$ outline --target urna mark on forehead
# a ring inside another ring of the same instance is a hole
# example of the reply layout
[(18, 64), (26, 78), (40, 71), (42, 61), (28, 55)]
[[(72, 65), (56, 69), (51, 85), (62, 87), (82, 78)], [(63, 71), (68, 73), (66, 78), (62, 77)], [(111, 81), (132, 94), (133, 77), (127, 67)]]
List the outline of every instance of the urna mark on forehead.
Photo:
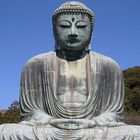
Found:
[(71, 16), (71, 21), (74, 22), (77, 20), (83, 21), (87, 21), (87, 19), (86, 17), (85, 19), (86, 15), (80, 14), (78, 15), (79, 17), (78, 19), (76, 14), (75, 16), (73, 16), (75, 15)]
[(66, 13), (68, 14), (61, 14), (58, 16), (57, 17), (57, 21), (68, 20), (73, 21), (71, 22), (81, 21), (85, 21), (90, 22), (90, 19), (88, 15), (84, 14), (70, 14)]

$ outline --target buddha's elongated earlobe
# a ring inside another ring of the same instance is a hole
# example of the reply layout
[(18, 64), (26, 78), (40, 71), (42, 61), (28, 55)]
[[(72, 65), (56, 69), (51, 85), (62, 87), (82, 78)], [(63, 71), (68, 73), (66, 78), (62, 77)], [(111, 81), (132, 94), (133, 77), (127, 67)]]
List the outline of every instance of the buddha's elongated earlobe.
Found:
[(55, 51), (60, 50), (60, 45), (59, 47), (58, 43), (55, 42)]
[(86, 52), (89, 52), (91, 49), (91, 44), (89, 44), (86, 48)]

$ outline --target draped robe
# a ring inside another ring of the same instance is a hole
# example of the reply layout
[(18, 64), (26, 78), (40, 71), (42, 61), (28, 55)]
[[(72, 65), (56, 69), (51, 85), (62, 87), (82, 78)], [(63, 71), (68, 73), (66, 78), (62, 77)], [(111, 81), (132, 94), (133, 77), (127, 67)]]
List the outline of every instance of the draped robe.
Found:
[[(57, 98), (57, 82), (62, 82), (58, 80), (58, 75), (57, 71), (58, 67), (64, 67), (61, 65), (61, 61), (65, 61), (67, 60), (62, 60), (56, 56), (55, 52), (49, 52), (51, 53), (44, 54), (34, 57), (28, 61), (24, 68), (22, 72), (21, 81), (21, 93), (20, 97), (21, 111), (22, 116), (28, 117), (33, 112), (37, 110), (43, 111), (47, 114), (56, 118), (75, 118), (79, 119), (84, 118), (91, 119), (97, 117), (97, 121), (108, 122), (123, 122), (123, 107), (124, 87), (122, 74), (118, 66), (114, 61), (109, 58), (99, 54), (91, 52), (85, 57), (89, 57), (88, 61), (89, 65), (86, 67), (89, 67), (87, 72), (90, 78), (87, 78), (89, 83), (88, 90), (88, 97), (85, 103), (79, 108), (74, 110), (70, 110), (64, 107)], [(59, 65), (57, 64), (59, 60)]]
[[(83, 119), (87, 119), (90, 121), (95, 120), (97, 124), (103, 125), (101, 126), (98, 125), (92, 128), (79, 129), (73, 130), (60, 129), (49, 124), (47, 125), (38, 125), (34, 126), (24, 125), (22, 123), (16, 124), (5, 124), (0, 126), (0, 140), (32, 140), (36, 139), (43, 140), (62, 140), (69, 139), (74, 140), (78, 139), (83, 140), (91, 140), (95, 139), (100, 140), (104, 139), (107, 140), (118, 140), (131, 139), (140, 140), (140, 126), (129, 126), (127, 125), (121, 126), (123, 123), (123, 110), (124, 88), (123, 78), (122, 73), (118, 65), (110, 58), (102, 55), (95, 52), (91, 52), (85, 56), (87, 59), (86, 65), (87, 77), (87, 83), (88, 95), (87, 99), (83, 105), (77, 108), (72, 109), (68, 108), (61, 104), (57, 97), (58, 82), (63, 82), (59, 81), (58, 72), (58, 68), (64, 66), (60, 63), (66, 63), (67, 61), (58, 57), (55, 52), (51, 52), (43, 54), (39, 55), (32, 58), (28, 61), (23, 69), (21, 76), (21, 85), (20, 104), (21, 114), (24, 118), (24, 120), (29, 121), (31, 117), (36, 111), (40, 111), (44, 112), (50, 116), (57, 119), (76, 119), (81, 119), (81, 123)], [(117, 126), (115, 125), (112, 124), (118, 124)]]

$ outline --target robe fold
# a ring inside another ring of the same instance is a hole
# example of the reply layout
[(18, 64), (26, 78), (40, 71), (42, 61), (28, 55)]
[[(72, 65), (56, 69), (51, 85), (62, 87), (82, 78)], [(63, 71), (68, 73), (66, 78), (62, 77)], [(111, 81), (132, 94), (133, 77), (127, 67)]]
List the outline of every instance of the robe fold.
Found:
[[(57, 82), (62, 82), (58, 80), (58, 75), (57, 71), (58, 67), (64, 67), (61, 65), (61, 61), (66, 62), (66, 60), (58, 58), (55, 52), (49, 52), (51, 53), (42, 54), (34, 57), (29, 60), (26, 64), (22, 72), (21, 79), (21, 91), (20, 98), (21, 112), (22, 116), (26, 117), (30, 117), (33, 112), (39, 110), (43, 111), (49, 115), (56, 118), (66, 118), (82, 119), (84, 118), (91, 119), (95, 118), (98, 122), (106, 123), (111, 122), (123, 122), (123, 108), (124, 88), (123, 77), (119, 67), (113, 60), (108, 57), (102, 55), (94, 52), (90, 52), (87, 57), (89, 57), (88, 61), (89, 65), (89, 69), (88, 73), (90, 78), (89, 81), (90, 85), (88, 88), (89, 93), (86, 102), (80, 107), (76, 109), (72, 110), (64, 107), (60, 102), (57, 97)], [(58, 64), (59, 61), (59, 66)]]

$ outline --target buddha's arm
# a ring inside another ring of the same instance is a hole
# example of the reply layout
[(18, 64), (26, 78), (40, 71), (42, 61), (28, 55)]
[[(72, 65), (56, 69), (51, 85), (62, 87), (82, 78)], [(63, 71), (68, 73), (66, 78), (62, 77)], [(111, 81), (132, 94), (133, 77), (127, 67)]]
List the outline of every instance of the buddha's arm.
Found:
[(45, 76), (41, 73), (43, 73), (43, 67), (42, 62), (38, 61), (29, 61), (25, 66), (22, 72), (21, 79), (21, 87), (20, 102), (21, 116), (22, 114), (24, 121), (21, 123), (26, 124), (33, 124), (37, 123), (42, 124), (47, 124), (49, 120), (52, 117), (45, 113), (43, 104), (43, 100), (44, 96), (43, 94), (45, 94), (43, 88), (43, 76)]
[(42, 111), (38, 110), (39, 111), (35, 111), (31, 114), (33, 115), (31, 116), (25, 120), (21, 122), (20, 123), (20, 124), (31, 125), (45, 125), (49, 124), (49, 121), (53, 118), (51, 116)]
[(99, 88), (103, 88), (102, 93), (103, 91), (102, 102), (102, 108), (103, 110), (101, 114), (93, 119), (96, 121), (97, 125), (104, 125), (113, 126), (122, 125), (123, 123), (123, 108), (124, 90), (124, 83), (122, 73), (120, 69), (116, 63), (111, 59), (109, 59), (106, 64), (104, 70), (104, 74), (105, 76), (104, 83), (102, 79), (101, 82), (101, 87)]
[(103, 114), (99, 116), (94, 118), (93, 120), (94, 120), (97, 126), (107, 126), (112, 127), (113, 126), (117, 126), (126, 125), (124, 123), (116, 120), (118, 117), (115, 113), (109, 112), (105, 112), (107, 113), (103, 113)]

